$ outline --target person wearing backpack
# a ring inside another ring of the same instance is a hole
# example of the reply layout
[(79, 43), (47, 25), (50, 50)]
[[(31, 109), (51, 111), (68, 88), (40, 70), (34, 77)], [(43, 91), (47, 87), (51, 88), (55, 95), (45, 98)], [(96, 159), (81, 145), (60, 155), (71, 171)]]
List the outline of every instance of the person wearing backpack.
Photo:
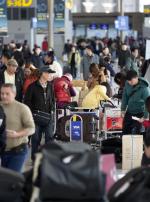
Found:
[[(139, 134), (141, 133), (142, 123), (139, 122), (133, 119), (133, 116), (140, 118), (144, 117), (147, 118), (148, 114), (148, 113), (145, 107), (145, 102), (148, 96), (149, 98), (150, 94), (150, 89), (149, 84), (144, 78), (138, 77), (137, 71), (131, 70), (127, 72), (126, 81), (124, 89), (123, 92), (121, 109), (123, 118), (124, 116), (123, 127), (123, 134), (133, 134), (131, 133)], [(134, 133), (133, 131), (134, 129)]]

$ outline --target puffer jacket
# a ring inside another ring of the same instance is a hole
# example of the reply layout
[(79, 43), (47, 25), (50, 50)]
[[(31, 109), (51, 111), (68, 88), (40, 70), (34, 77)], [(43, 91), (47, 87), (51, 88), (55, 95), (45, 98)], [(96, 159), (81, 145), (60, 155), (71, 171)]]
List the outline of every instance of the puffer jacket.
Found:
[[(60, 77), (62, 78), (56, 78), (54, 81), (54, 90), (55, 94), (56, 102), (67, 102), (67, 103), (71, 102), (71, 97), (75, 96), (76, 94), (74, 89), (70, 81), (64, 76)], [(65, 87), (66, 85), (67, 87), (67, 88)]]

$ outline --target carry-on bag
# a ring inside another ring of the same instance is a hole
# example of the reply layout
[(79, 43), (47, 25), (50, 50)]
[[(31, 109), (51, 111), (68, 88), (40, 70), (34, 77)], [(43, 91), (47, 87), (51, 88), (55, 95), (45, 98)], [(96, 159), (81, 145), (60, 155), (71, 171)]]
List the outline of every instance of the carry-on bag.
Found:
[(24, 192), (23, 193), (24, 183), (25, 181), (23, 176), (20, 174), (14, 171), (1, 167), (0, 168), (0, 202), (23, 202)]
[(35, 181), (35, 185), (37, 180), (40, 185), (40, 190), (39, 197), (42, 202), (53, 201), (53, 200), (58, 201), (98, 201), (100, 202), (105, 201), (105, 180), (106, 178), (104, 173), (100, 171), (100, 155), (98, 151), (90, 150), (90, 146), (83, 143), (76, 143), (70, 142), (72, 143), (50, 143), (46, 145), (42, 152), (42, 158), (39, 171), (39, 177)]
[(149, 202), (150, 200), (150, 167), (144, 167), (142, 168), (137, 168), (132, 170), (126, 175), (114, 184), (112, 188), (110, 190), (108, 194), (109, 202), (134, 202), (132, 201), (139, 202)]

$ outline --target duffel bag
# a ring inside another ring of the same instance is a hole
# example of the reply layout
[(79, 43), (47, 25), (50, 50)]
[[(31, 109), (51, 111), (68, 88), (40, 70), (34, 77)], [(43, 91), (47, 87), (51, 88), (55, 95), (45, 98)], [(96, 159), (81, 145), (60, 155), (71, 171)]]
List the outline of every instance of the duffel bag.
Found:
[(89, 150), (89, 145), (82, 143), (64, 143), (66, 144), (58, 143), (49, 143), (43, 151), (42, 150), (43, 155), (41, 163), (40, 174), (40, 197), (41, 201), (59, 200), (76, 200), (74, 201), (83, 200), (88, 200), (93, 201), (97, 200), (101, 202), (105, 200), (105, 183), (106, 177), (100, 170), (99, 162), (100, 156), (99, 152), (95, 151)]
[(138, 168), (131, 170), (128, 174), (118, 181), (114, 185), (110, 190), (108, 194), (109, 201), (112, 202), (134, 202), (132, 201), (139, 202), (149, 202), (150, 200), (150, 167), (145, 167), (141, 168)]

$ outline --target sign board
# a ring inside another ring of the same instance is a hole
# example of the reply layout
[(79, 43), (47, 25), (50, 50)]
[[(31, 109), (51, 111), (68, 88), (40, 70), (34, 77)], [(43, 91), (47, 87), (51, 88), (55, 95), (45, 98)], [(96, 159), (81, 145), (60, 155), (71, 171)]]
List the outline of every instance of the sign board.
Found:
[(145, 58), (146, 60), (150, 59), (150, 40), (146, 40), (146, 49)]
[(48, 32), (48, 4), (47, 0), (37, 0), (37, 33), (40, 34), (47, 34)]
[(97, 30), (97, 24), (93, 23), (89, 25), (89, 29), (95, 30), (96, 28)]
[(118, 16), (117, 21), (118, 19), (118, 30), (122, 31), (126, 31), (129, 30), (129, 17), (127, 16)]
[(65, 7), (65, 1), (63, 0), (55, 0), (54, 3), (54, 33), (63, 33), (64, 35), (64, 29), (65, 23), (64, 23)]
[(81, 116), (74, 114), (76, 115), (73, 115), (70, 119), (70, 141), (83, 141), (83, 121)]
[(33, 17), (31, 21), (31, 27), (33, 28), (37, 28), (37, 18), (35, 17)]
[(122, 139), (123, 144), (122, 145), (122, 169), (124, 170), (128, 170), (141, 166), (141, 162), (143, 153), (143, 136), (141, 135), (124, 135)]
[(149, 14), (150, 12), (150, 5), (144, 5), (144, 12), (145, 14)]
[(30, 7), (32, 5), (33, 1), (34, 0), (7, 0), (7, 7)]
[(104, 30), (108, 30), (109, 28), (109, 24), (100, 24), (100, 29)]
[(8, 30), (7, 19), (7, 10), (6, 1), (5, 0), (1, 0), (0, 3), (0, 36), (4, 36), (7, 35)]

